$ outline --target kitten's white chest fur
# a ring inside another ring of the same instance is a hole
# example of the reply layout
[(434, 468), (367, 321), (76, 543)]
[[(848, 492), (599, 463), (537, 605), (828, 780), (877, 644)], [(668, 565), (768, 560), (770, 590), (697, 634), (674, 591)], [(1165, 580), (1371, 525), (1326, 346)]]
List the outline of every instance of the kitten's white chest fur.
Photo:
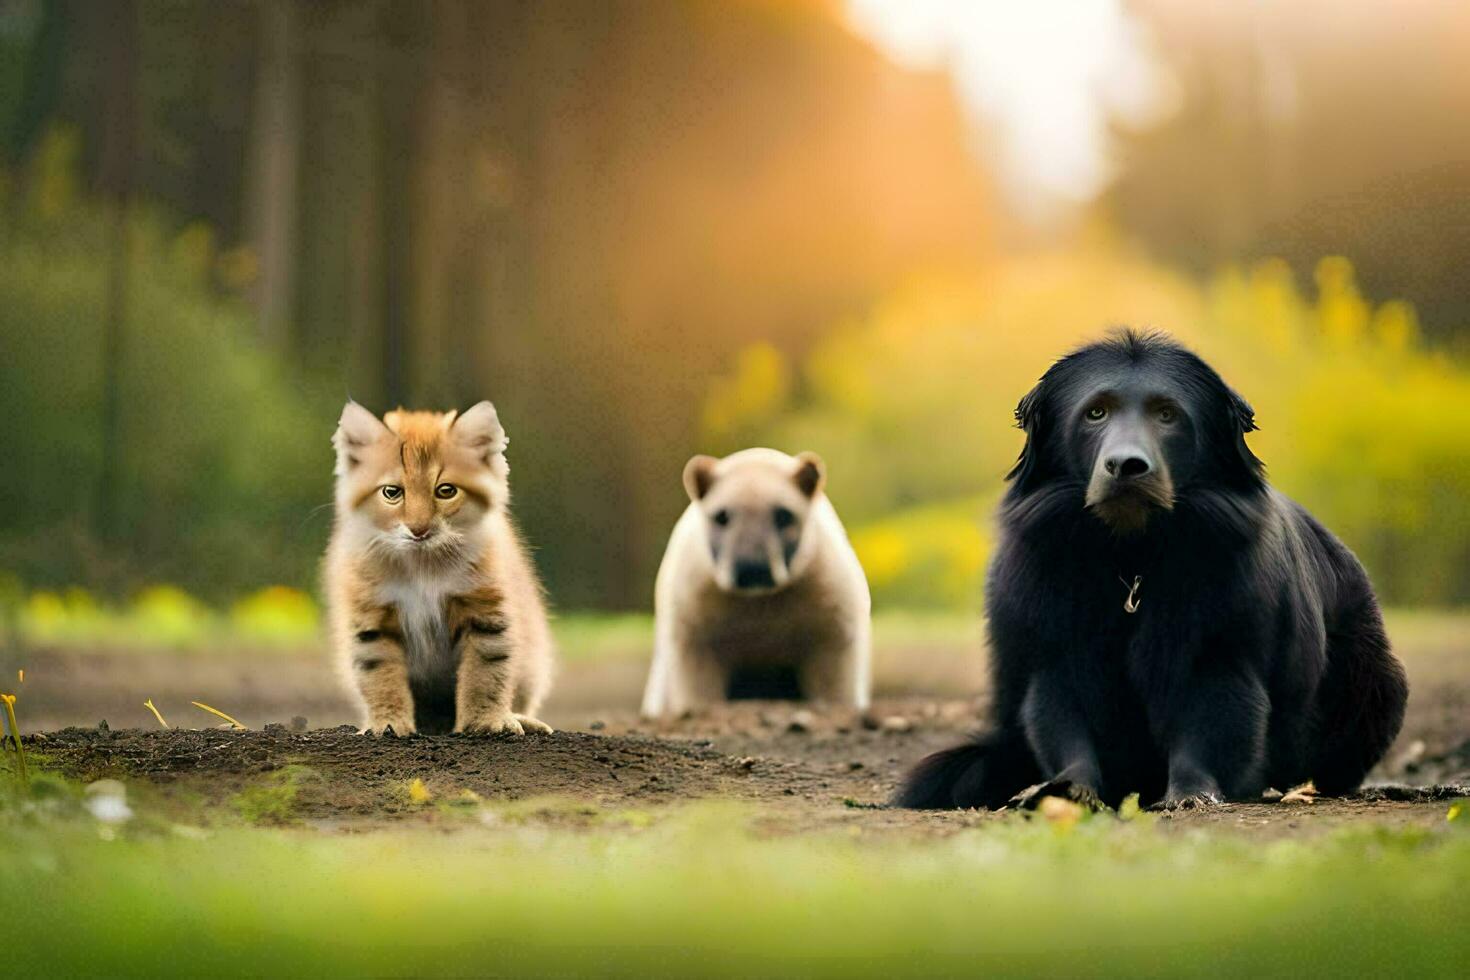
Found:
[(378, 597), (380, 602), (393, 605), (397, 612), (411, 675), (442, 667), (452, 657), (446, 623), (446, 605), (452, 596), (469, 591), (471, 583), (466, 572), (456, 570), (449, 572), (419, 573), (386, 582), (379, 588)]

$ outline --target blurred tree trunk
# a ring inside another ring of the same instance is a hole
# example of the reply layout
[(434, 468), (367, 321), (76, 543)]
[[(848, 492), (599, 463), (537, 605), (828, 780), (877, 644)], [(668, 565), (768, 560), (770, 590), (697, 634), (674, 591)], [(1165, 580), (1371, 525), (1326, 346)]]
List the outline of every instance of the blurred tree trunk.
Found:
[(246, 212), (255, 202), (245, 200), (241, 193), (247, 174), (246, 155), (251, 151), (254, 93), (243, 81), (251, 78), (256, 68), (258, 44), (242, 43), (242, 38), (253, 38), (262, 18), (251, 8), (235, 3), (210, 3), (192, 10), (193, 25), (201, 40), (199, 57), (193, 73), (193, 88), (199, 105), (190, 117), (189, 139), (195, 151), (187, 188), (188, 213), (203, 219), (214, 229), (220, 242), (238, 245), (252, 230), (245, 227)]
[(318, 4), (302, 9), (302, 34), (310, 43), (304, 67), (301, 142), (302, 160), (310, 162), (299, 171), (299, 220), (295, 332), (292, 348), (306, 364), (330, 377), (340, 376), (340, 393), (381, 409), (385, 395), (383, 283), (384, 279), (385, 179), (382, 173), (393, 147), (391, 134), (385, 134), (382, 107), (388, 54), (381, 27), (389, 11), (386, 3)]
[(137, 19), (134, 0), (115, 0), (98, 8), (105, 50), (101, 79), (104, 89), (100, 100), (104, 117), (100, 182), (110, 215), (107, 287), (102, 343), (101, 454), (96, 514), (96, 532), (99, 540), (111, 540), (118, 529), (120, 512), (122, 379), (125, 357), (129, 299), (129, 204), (134, 183), (136, 119)]
[[(411, 338), (414, 325), (413, 236), (415, 150), (416, 121), (422, 89), (421, 54), (417, 37), (424, 9), (408, 0), (390, 0), (382, 19), (384, 39), (379, 54), (379, 137), (383, 150), (379, 168), (382, 227), (382, 377), (388, 404), (397, 406), (414, 400)], [(430, 17), (437, 8), (429, 7)]]
[(41, 7), (41, 12), (35, 35), (26, 51), (17, 108), (10, 132), (5, 134), (4, 161), (10, 167), (20, 164), (52, 118), (61, 89), (62, 73), (66, 60), (64, 54), (69, 39), (68, 20), (61, 0), (47, 0)]
[(254, 294), (261, 335), (269, 345), (282, 348), (286, 345), (294, 308), (298, 198), (297, 188), (301, 135), (301, 34), (296, 0), (259, 0), (260, 27), (246, 210), (247, 235), (257, 255), (258, 273)]

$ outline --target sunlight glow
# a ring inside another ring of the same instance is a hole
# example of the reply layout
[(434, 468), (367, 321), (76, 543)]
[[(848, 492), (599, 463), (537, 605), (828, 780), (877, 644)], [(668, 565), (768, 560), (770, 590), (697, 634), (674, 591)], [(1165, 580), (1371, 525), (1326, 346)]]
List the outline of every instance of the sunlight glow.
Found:
[(1043, 212), (1058, 203), (1087, 201), (1105, 185), (1111, 171), (1108, 125), (1113, 118), (1139, 123), (1168, 111), (1173, 85), (1149, 51), (1147, 34), (1119, 0), (1032, 0), (1026, 4), (993, 0), (846, 0), (850, 25), (897, 61), (916, 68), (948, 69), (971, 118), (1000, 137), (998, 164), (1006, 190), (1023, 211)]

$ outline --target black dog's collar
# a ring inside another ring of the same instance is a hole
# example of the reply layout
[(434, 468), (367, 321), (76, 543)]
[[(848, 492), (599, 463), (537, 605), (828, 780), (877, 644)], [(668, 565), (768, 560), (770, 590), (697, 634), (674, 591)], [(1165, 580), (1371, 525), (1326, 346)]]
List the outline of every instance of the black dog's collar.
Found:
[(1127, 579), (1120, 575), (1118, 580), (1129, 590), (1123, 604), (1124, 611), (1129, 614), (1136, 613), (1141, 603), (1138, 594), (1142, 579), (1141, 575), (1135, 575), (1130, 585)]

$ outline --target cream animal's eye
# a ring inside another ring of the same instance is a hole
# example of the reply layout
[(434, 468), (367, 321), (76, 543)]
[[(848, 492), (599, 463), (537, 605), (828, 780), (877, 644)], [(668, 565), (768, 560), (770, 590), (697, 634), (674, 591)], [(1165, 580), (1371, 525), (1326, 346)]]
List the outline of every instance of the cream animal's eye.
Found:
[(728, 510), (722, 509), (717, 511), (712, 515), (712, 519), (715, 524), (722, 527), (728, 526), (730, 522), (731, 516)]
[(778, 530), (784, 530), (789, 528), (795, 524), (796, 520), (795, 514), (790, 510), (784, 507), (776, 507), (773, 512), (773, 520), (775, 525)]
[(435, 489), (435, 495), (438, 499), (447, 500), (454, 498), (459, 491), (455, 485), (448, 483), (441, 483)]
[(1162, 423), (1168, 424), (1174, 422), (1177, 417), (1177, 412), (1172, 406), (1161, 406), (1157, 412), (1157, 418)]
[(1107, 415), (1107, 410), (1104, 406), (1096, 405), (1086, 410), (1085, 417), (1087, 420), (1095, 422), (1103, 420)]
[(381, 488), (381, 493), (384, 499), (391, 503), (397, 503), (403, 498), (403, 491), (402, 487), (394, 485), (386, 485)]

